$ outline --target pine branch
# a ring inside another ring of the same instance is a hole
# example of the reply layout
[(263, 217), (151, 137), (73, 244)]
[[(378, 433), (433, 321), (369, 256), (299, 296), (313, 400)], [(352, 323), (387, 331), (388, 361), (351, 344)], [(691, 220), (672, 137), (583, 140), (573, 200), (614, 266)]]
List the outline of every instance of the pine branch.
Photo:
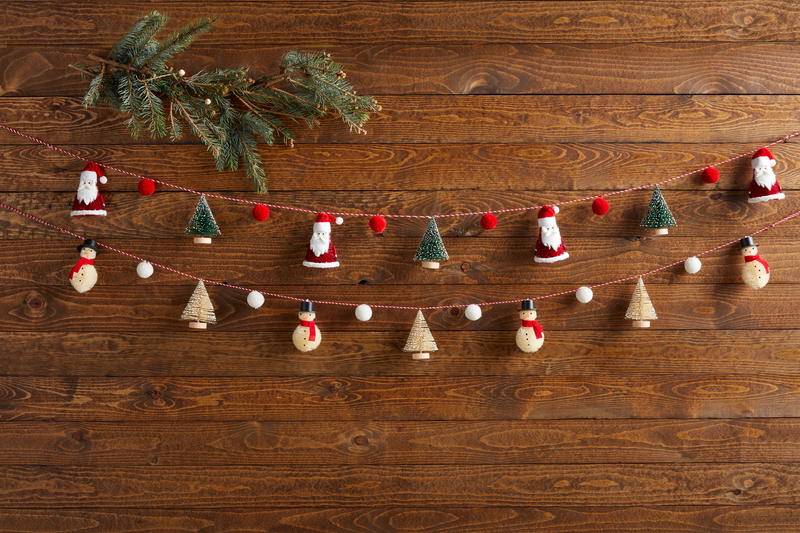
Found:
[(309, 53), (290, 51), (282, 59), (279, 73), (254, 80), (247, 77), (247, 68), (217, 69), (188, 76), (181, 70), (167, 65), (179, 53), (185, 51), (196, 38), (210, 30), (214, 22), (213, 17), (202, 17), (159, 41), (158, 36), (167, 27), (167, 17), (155, 11), (138, 17), (131, 29), (119, 38), (106, 59), (92, 54), (87, 57), (98, 66), (71, 65), (90, 84), (82, 105), (107, 105), (129, 116), (125, 122), (131, 136), (137, 137), (146, 131), (155, 139), (169, 134), (172, 141), (182, 138), (184, 120), (191, 133), (207, 146), (219, 170), (236, 170), (241, 161), (257, 192), (267, 192), (267, 181), (256, 141), (259, 137), (271, 146), (277, 133), (292, 147), (295, 135), (280, 118), (317, 128), (329, 111), (340, 116), (353, 132), (366, 133), (363, 126), (380, 107), (370, 96), (357, 96), (354, 88), (346, 80), (346, 73), (324, 51)]

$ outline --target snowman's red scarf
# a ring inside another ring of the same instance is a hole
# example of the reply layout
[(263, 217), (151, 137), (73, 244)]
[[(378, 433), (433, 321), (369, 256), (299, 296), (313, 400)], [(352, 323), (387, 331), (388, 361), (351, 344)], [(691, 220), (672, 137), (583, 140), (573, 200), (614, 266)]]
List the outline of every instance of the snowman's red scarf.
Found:
[(532, 327), (534, 330), (536, 340), (542, 338), (543, 334), (543, 328), (539, 325), (537, 321), (533, 320), (522, 320), (522, 327)]
[(316, 337), (316, 331), (315, 324), (313, 320), (311, 321), (300, 320), (301, 325), (304, 327), (308, 327), (309, 329), (309, 341), (315, 341)]
[(74, 278), (72, 277), (79, 271), (82, 266), (87, 265), (93, 265), (93, 259), (89, 259), (82, 256), (77, 263), (70, 272), (69, 277), (70, 280)]
[(765, 268), (767, 274), (769, 274), (769, 266), (767, 262), (760, 258), (761, 257), (757, 254), (754, 255), (744, 256), (744, 259), (746, 263), (754, 261), (756, 261), (762, 264)]

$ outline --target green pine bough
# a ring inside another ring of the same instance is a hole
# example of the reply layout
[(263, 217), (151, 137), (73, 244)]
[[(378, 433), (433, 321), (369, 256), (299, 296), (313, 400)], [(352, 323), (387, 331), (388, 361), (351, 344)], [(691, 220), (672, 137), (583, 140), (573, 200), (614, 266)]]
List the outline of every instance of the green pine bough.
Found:
[(267, 192), (267, 181), (257, 144), (259, 138), (271, 146), (277, 137), (292, 146), (295, 136), (286, 123), (304, 123), (311, 128), (320, 125), (320, 120), (329, 113), (339, 116), (349, 127), (351, 132), (367, 134), (363, 126), (369, 119), (370, 113), (382, 109), (373, 97), (357, 94), (340, 66), (324, 51), (309, 53), (290, 51), (283, 56), (279, 74), (253, 79), (248, 77), (246, 67), (199, 72), (189, 75), (168, 65), (178, 53), (185, 51), (197, 37), (209, 31), (216, 19), (204, 17), (169, 35), (162, 40), (156, 39), (167, 25), (167, 15), (155, 11), (141, 16), (113, 48), (107, 58), (89, 55), (95, 66), (72, 65), (90, 85), (83, 99), (83, 107), (106, 105), (130, 116), (125, 122), (131, 137), (138, 138), (147, 131), (153, 139), (168, 136), (173, 140), (181, 139), (185, 128), (204, 143), (213, 156), (218, 170), (236, 170), (242, 163), (257, 192)]

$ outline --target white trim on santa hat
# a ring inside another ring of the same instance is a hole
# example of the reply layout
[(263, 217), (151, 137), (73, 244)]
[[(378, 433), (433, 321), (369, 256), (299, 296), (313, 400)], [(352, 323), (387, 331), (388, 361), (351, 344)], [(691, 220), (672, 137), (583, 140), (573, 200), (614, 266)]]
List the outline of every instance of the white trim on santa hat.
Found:
[(555, 217), (544, 217), (538, 219), (538, 223), (539, 227), (543, 227), (552, 226), (556, 225), (556, 221)]
[(534, 261), (537, 263), (553, 263), (565, 259), (569, 258), (569, 252), (565, 252), (557, 256), (551, 257), (542, 258), (544, 257), (534, 256)]
[(312, 262), (304, 260), (303, 263), (304, 266), (314, 268), (331, 268), (340, 266), (340, 263), (338, 261), (328, 262)]
[(750, 197), (748, 200), (749, 203), (757, 203), (764, 202), (772, 200), (779, 200), (785, 198), (785, 194), (781, 192), (776, 194), (768, 195), (757, 197)]
[(70, 215), (73, 216), (93, 215), (102, 216), (106, 216), (107, 214), (106, 210), (78, 210), (76, 211), (71, 211)]
[(774, 167), (776, 164), (776, 160), (767, 156), (761, 156), (752, 159), (751, 164), (753, 169), (762, 166), (769, 164), (769, 166)]
[(331, 226), (330, 222), (315, 222), (313, 226), (313, 232), (321, 232), (330, 233), (331, 231)]

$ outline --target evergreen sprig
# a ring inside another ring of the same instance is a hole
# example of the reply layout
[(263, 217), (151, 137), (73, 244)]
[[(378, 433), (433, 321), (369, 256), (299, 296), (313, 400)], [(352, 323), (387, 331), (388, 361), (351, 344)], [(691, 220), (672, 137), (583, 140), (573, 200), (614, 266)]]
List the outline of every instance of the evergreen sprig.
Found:
[(282, 58), (279, 74), (251, 79), (246, 67), (198, 72), (190, 76), (168, 65), (176, 55), (186, 50), (196, 38), (210, 30), (215, 18), (204, 17), (172, 33), (163, 40), (158, 40), (159, 34), (165, 30), (168, 20), (167, 15), (155, 11), (140, 16), (132, 27), (114, 46), (108, 58), (88, 55), (94, 66), (72, 65), (90, 84), (82, 102), (84, 107), (106, 105), (129, 115), (125, 123), (131, 137), (138, 138), (147, 132), (153, 138), (169, 137), (177, 141), (186, 129), (202, 141), (214, 158), (218, 170), (236, 170), (242, 163), (257, 192), (267, 192), (267, 181), (258, 147), (259, 138), (271, 146), (278, 137), (291, 146), (296, 136), (287, 125), (303, 123), (311, 128), (321, 125), (319, 121), (329, 113), (339, 116), (353, 133), (367, 134), (363, 127), (372, 113), (381, 109), (373, 97), (356, 94), (341, 65), (333, 62), (329, 54), (321, 51), (311, 53), (290, 51)]

